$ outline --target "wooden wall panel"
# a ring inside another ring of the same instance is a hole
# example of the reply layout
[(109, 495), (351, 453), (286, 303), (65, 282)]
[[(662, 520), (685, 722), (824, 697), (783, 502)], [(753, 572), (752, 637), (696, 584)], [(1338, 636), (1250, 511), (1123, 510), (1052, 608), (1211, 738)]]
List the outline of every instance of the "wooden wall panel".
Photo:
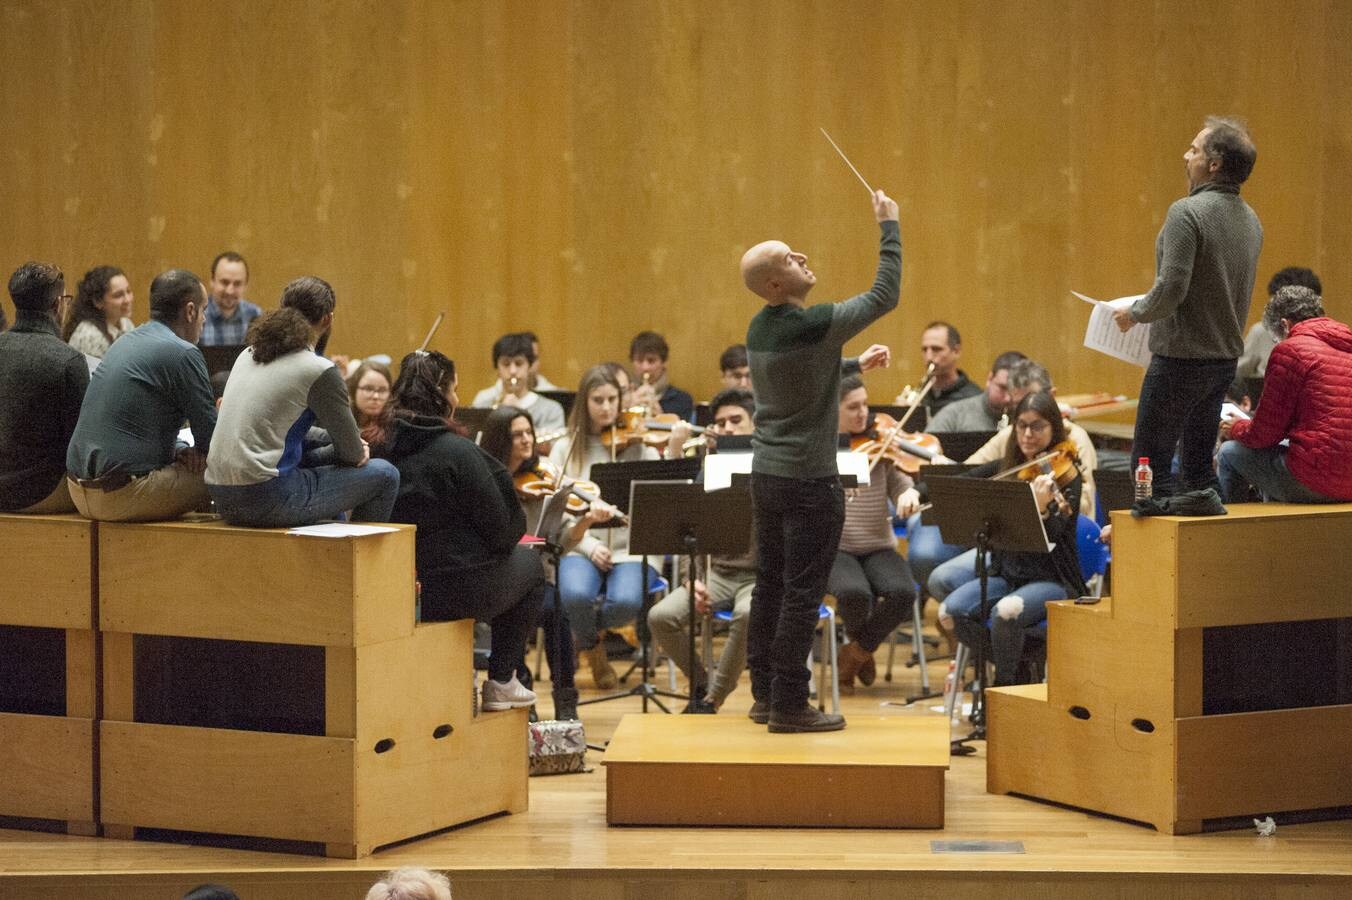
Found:
[(1251, 321), (1259, 316), (1266, 278), (1283, 264), (1310, 264), (1323, 275), (1331, 313), (1352, 316), (1344, 207), (1352, 145), (1352, 12), (1336, 0), (1200, 0), (1187, 9), (1141, 0), (1106, 7), (1085, 0), (991, 3), (574, 0), (527, 1), (203, 0), (6, 0), (0, 8), (0, 130), (5, 136), (0, 182), (0, 270), (32, 257), (58, 260), (73, 283), (88, 265), (114, 260), (130, 272), (142, 321), (150, 277), (172, 264), (205, 272), (216, 251), (234, 246), (252, 261), (251, 299), (271, 307), (287, 279), (312, 271), (331, 280), (340, 294), (335, 351), (402, 353), (418, 342), (439, 309), (449, 314), (435, 345), (460, 361), (465, 396), (490, 380), (489, 344), (503, 331), (531, 326), (545, 339), (545, 372), (567, 386), (593, 361), (624, 356), (630, 335), (647, 326), (666, 332), (673, 348), (673, 380), (706, 397), (716, 386), (715, 355), (742, 335), (756, 304), (737, 281), (736, 259), (751, 242), (775, 235), (808, 252), (820, 279), (817, 301), (866, 288), (874, 268), (874, 234), (864, 193), (816, 131), (827, 126), (871, 181), (899, 198), (906, 251), (902, 309), (855, 344), (884, 339), (896, 348), (898, 370), (870, 377), (879, 399), (919, 377), (918, 330), (933, 317), (950, 318), (965, 334), (964, 367), (978, 379), (993, 354), (1016, 347), (1045, 360), (1065, 389), (1137, 390), (1140, 371), (1081, 349), (1084, 314), (1068, 289), (1108, 296), (1145, 290), (1154, 274), (1154, 240), (1167, 206), (1185, 190), (1181, 156), (1205, 113), (1237, 111), (1249, 117), (1261, 155), (1247, 195), (1267, 227)]

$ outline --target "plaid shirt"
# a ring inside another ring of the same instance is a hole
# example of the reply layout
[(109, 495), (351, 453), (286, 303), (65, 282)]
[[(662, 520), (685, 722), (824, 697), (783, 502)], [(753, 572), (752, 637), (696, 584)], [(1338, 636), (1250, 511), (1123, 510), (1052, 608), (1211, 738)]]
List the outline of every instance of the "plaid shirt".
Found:
[(213, 297), (209, 299), (205, 314), (205, 320), (200, 342), (201, 346), (237, 346), (245, 344), (245, 335), (250, 324), (263, 313), (262, 309), (246, 300), (240, 300), (233, 318), (224, 318)]

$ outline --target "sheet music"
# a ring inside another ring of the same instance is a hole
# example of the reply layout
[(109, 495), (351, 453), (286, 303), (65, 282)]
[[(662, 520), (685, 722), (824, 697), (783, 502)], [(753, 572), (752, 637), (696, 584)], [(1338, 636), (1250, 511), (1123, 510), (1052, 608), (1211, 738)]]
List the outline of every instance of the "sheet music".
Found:
[[(705, 457), (704, 464), (704, 484), (706, 491), (712, 491), (730, 488), (733, 474), (751, 474), (754, 454), (743, 452), (735, 453), (712, 453)], [(838, 474), (843, 475), (854, 475), (860, 486), (867, 485), (869, 481), (869, 470), (866, 454), (843, 451), (837, 454)]]
[(397, 532), (397, 528), (387, 526), (339, 522), (327, 522), (314, 525), (298, 527), (290, 529), (285, 533), (292, 535), (332, 538), (354, 537)]
[(1074, 296), (1093, 305), (1083, 342), (1085, 347), (1142, 367), (1148, 366), (1152, 355), (1148, 346), (1150, 327), (1149, 323), (1138, 323), (1124, 334), (1117, 326), (1113, 316), (1114, 311), (1127, 308), (1145, 295), (1135, 295), (1104, 302), (1092, 298), (1072, 290)]

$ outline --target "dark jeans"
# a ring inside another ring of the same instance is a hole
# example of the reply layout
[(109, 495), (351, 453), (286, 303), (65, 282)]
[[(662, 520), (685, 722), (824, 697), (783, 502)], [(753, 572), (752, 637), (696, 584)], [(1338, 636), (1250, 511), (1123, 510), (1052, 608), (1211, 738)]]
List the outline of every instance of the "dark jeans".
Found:
[[(916, 586), (907, 562), (891, 547), (859, 555), (838, 550), (828, 581), (828, 591), (837, 599), (839, 612), (851, 639), (866, 651), (873, 653), (910, 614), (916, 597)], [(879, 601), (874, 608), (875, 597)]]
[[(1133, 472), (1140, 457), (1148, 457), (1153, 473), (1153, 494), (1158, 497), (1171, 496), (1175, 493), (1219, 487), (1213, 457), (1225, 391), (1235, 377), (1236, 359), (1208, 360), (1173, 358), (1156, 355), (1152, 359), (1143, 381), (1136, 419), (1131, 465)], [(1180, 458), (1179, 489), (1175, 489), (1171, 466), (1176, 447)]]
[(525, 653), (529, 635), (534, 628), (548, 585), (543, 564), (536, 552), (524, 546), (517, 546), (502, 560), (467, 569), (435, 569), (418, 573), (422, 584), (421, 611), (423, 621), (445, 621), (470, 618), (488, 622), (492, 631), (492, 647), (488, 669), (489, 677), (501, 683), (510, 681)]
[(238, 526), (271, 528), (307, 526), (336, 517), (351, 509), (353, 520), (361, 522), (388, 522), (398, 494), (399, 471), (386, 460), (373, 459), (361, 467), (328, 465), (311, 468), (302, 467), (290, 470), (264, 482), (250, 485), (206, 485), (218, 512), (227, 523)]
[[(566, 611), (560, 605), (556, 614), (555, 603), (556, 589), (548, 584), (536, 625), (543, 630), (544, 651), (550, 669), (551, 693), (556, 709), (561, 702), (576, 703), (578, 696), (575, 681), (576, 659), (571, 628)], [(533, 675), (524, 656), (518, 663), (516, 673), (520, 682), (529, 689), (533, 684)]]
[(785, 712), (807, 704), (810, 676), (806, 663), (844, 520), (844, 495), (837, 477), (812, 480), (796, 479), (753, 473), (752, 488), (758, 555), (758, 575), (752, 598), (748, 638), (748, 662), (751, 673), (753, 698)]

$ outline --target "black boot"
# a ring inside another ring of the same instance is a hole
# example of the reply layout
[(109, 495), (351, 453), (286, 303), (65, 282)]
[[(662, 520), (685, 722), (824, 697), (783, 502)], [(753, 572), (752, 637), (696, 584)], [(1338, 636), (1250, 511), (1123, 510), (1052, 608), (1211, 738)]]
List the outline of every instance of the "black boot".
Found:
[(773, 708), (769, 711), (768, 730), (773, 733), (790, 733), (821, 732), (841, 730), (845, 727), (845, 718), (838, 714), (827, 714), (804, 702), (801, 706), (791, 711), (784, 711)]

